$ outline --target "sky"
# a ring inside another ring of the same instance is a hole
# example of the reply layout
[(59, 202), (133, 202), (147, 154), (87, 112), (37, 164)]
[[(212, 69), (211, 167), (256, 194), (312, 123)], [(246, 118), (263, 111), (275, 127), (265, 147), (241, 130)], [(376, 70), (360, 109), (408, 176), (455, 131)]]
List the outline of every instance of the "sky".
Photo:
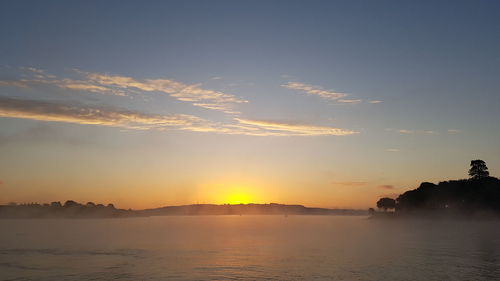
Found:
[(197, 203), (281, 203), (333, 208), (369, 208), (383, 196), (395, 198), (404, 191), (415, 188), (423, 181), (435, 182), (466, 177), (471, 159), (483, 159), (494, 177), (500, 171), (500, 51), (500, 3), (496, 1), (86, 1), (0, 1), (0, 204), (11, 202), (89, 201), (136, 209)]

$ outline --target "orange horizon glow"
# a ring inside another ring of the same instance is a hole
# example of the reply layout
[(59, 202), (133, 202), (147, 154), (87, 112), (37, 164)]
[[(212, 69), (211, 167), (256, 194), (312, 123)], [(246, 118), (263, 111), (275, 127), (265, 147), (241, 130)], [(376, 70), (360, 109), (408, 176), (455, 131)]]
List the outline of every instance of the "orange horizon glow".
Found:
[[(88, 202), (93, 202), (97, 204), (114, 204), (116, 208), (138, 210), (164, 207), (197, 204), (214, 204), (218, 205), (229, 204), (233, 205), (244, 204), (268, 204), (273, 203), (289, 205), (301, 205), (309, 207), (348, 209), (365, 209), (374, 206), (375, 199), (379, 197), (382, 192), (389, 194), (385, 191), (378, 192), (363, 192), (364, 189), (373, 190), (368, 183), (365, 187), (358, 183), (354, 185), (349, 182), (321, 183), (312, 186), (307, 184), (299, 183), (280, 184), (269, 180), (264, 182), (255, 178), (250, 179), (232, 176), (207, 179), (206, 184), (190, 183), (192, 191), (188, 192), (185, 185), (166, 185), (156, 182), (142, 185), (140, 195), (136, 189), (137, 185), (133, 183), (117, 183), (113, 185), (111, 181), (108, 186), (115, 186), (111, 189), (121, 192), (108, 192), (103, 190), (103, 186), (98, 185), (85, 189), (78, 189), (86, 192), (76, 192), (56, 186), (44, 189), (37, 187), (44, 193), (32, 194), (24, 194), (7, 202), (0, 202), (0, 204), (6, 204), (10, 202), (23, 203), (37, 202), (41, 204), (56, 201), (63, 203), (68, 200), (72, 200), (84, 204)], [(334, 185), (343, 185), (345, 189), (334, 189)], [(10, 189), (4, 189), (7, 194), (16, 190)], [(59, 189), (66, 191), (54, 196)], [(399, 191), (388, 191), (398, 193)], [(309, 191), (304, 193), (304, 189)]]

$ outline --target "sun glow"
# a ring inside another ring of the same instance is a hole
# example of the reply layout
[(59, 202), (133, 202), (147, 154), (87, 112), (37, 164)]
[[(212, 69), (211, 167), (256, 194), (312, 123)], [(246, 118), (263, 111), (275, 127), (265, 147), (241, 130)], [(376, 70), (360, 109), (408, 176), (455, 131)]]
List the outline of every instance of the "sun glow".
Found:
[(226, 200), (228, 204), (245, 204), (252, 203), (251, 198), (252, 197), (247, 194), (239, 192), (235, 192), (233, 193), (229, 193)]
[(217, 178), (219, 179), (214, 179), (212, 183), (208, 183), (202, 186), (199, 190), (198, 196), (207, 202), (218, 204), (238, 204), (261, 203), (269, 202), (274, 200), (273, 193), (268, 191), (270, 190), (269, 186), (257, 180), (225, 178)]

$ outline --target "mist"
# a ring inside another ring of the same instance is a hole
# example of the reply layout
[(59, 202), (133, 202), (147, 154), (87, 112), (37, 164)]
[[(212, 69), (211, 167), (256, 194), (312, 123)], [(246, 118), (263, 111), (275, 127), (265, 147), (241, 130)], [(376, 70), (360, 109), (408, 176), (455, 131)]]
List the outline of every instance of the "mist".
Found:
[(399, 221), (383, 220), (372, 220), (359, 216), (236, 216), (177, 216), (119, 219), (93, 219), (75, 220), (57, 219), (35, 220), (1, 220), (0, 245), (0, 264), (3, 281), (17, 278), (39, 280), (107, 280), (117, 278), (121, 280), (218, 280), (230, 278), (239, 280), (371, 280), (462, 280), (466, 275), (475, 280), (490, 280), (500, 273), (499, 253), (500, 241), (500, 221), (424, 220)]

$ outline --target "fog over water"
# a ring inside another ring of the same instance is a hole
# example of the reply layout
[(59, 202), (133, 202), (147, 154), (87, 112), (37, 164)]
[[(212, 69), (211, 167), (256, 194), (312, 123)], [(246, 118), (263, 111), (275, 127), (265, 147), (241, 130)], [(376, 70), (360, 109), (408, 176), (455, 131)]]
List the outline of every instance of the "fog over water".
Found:
[(370, 220), (365, 217), (315, 216), (173, 216), (161, 217), (118, 219), (82, 219), (0, 220), (0, 280), (440, 280), (492, 280), (500, 276), (500, 221)]

